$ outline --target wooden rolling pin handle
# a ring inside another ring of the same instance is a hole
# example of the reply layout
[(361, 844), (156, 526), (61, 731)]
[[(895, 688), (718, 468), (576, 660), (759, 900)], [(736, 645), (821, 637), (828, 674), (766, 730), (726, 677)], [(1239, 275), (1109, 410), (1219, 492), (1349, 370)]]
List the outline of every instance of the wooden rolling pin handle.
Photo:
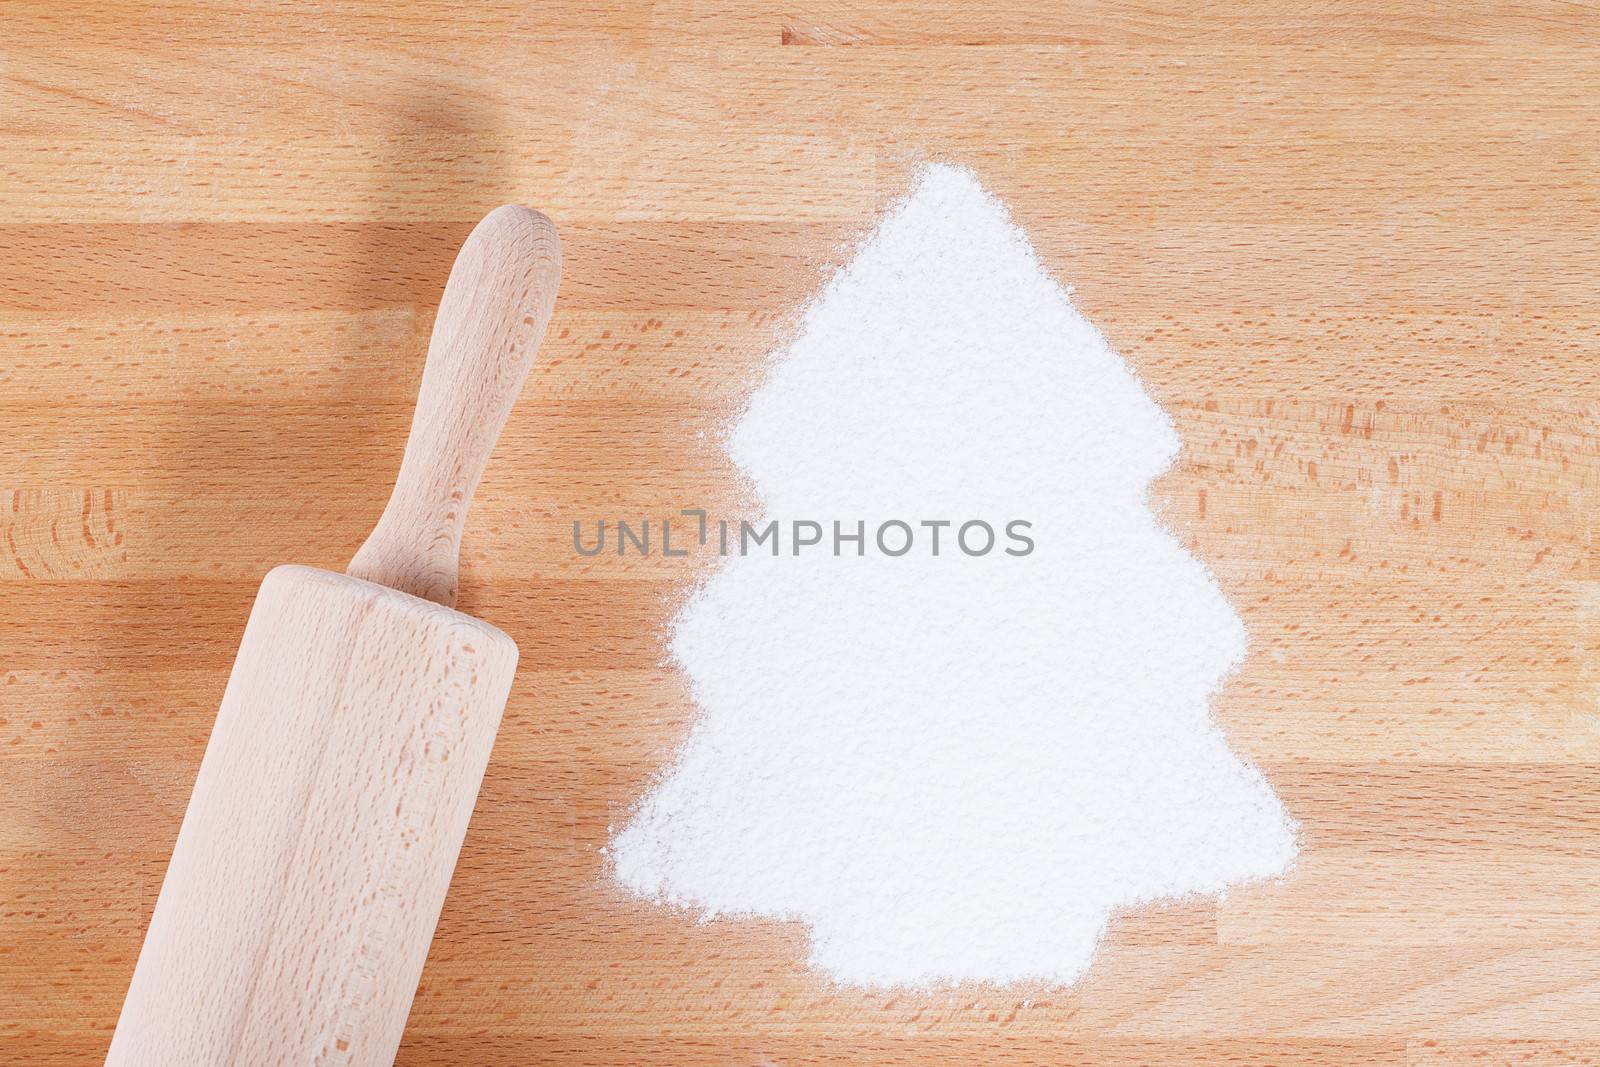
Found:
[(347, 567), (348, 574), (448, 606), (455, 605), (460, 543), (468, 506), (545, 333), (560, 278), (560, 246), (554, 225), (543, 214), (521, 206), (503, 206), (490, 213), (475, 227), (455, 260), (435, 321), (412, 427), (395, 487), (379, 522)]

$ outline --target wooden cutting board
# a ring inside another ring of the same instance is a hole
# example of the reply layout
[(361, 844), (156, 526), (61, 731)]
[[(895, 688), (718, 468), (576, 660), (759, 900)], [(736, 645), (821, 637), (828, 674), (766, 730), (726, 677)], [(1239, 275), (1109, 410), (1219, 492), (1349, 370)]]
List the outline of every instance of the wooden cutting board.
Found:
[[(377, 517), (398, 466), (441, 280), (473, 221), (503, 201), (538, 205), (562, 226), (566, 278), (547, 344), (478, 493), (464, 549), (461, 610), (496, 621), (523, 650), (519, 673), (399, 1058), (413, 1065), (933, 1063), (1408, 1065), (1600, 1063), (1600, 561), (1592, 535), (1600, 496), (1599, 12), (1568, 3), (1278, 5), (785, 3), (679, 0), (637, 5), (449, 3), (222, 9), (109, 1), (11, 4), (0, 21), (0, 858), (0, 1063), (77, 1065), (104, 1055), (256, 585), (276, 560), (341, 568)], [(827, 270), (926, 157), (963, 161), (1012, 206), (1046, 260), (1176, 418), (1186, 449), (1153, 498), (1188, 545), (1211, 565), (1252, 631), (1252, 654), (1216, 703), (1231, 741), (1266, 770), (1305, 830), (1305, 854), (1287, 883), (1125, 917), (1079, 987), (868, 996), (831, 989), (804, 970), (802, 932), (778, 924), (701, 924), (619, 897), (605, 879), (605, 836), (680, 739), (692, 713), (681, 678), (661, 665), (660, 628), (707, 559), (581, 559), (571, 550), (570, 522), (748, 507), (712, 433), (758, 381), (765, 353)]]

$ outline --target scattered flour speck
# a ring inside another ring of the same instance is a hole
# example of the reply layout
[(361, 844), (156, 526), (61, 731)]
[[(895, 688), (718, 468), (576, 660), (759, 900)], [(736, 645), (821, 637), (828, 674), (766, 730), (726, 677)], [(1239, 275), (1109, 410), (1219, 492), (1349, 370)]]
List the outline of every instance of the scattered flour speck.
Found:
[(1158, 522), (1145, 502), (1149, 483), (1170, 465), (1180, 445), (1171, 422), (1037, 260), (1025, 236), (968, 170), (933, 165), (823, 290), (732, 433), (730, 452), (752, 479), (770, 518), (859, 520), (1030, 520), (1033, 553), (971, 557), (950, 549), (906, 554), (731, 556), (678, 615), (671, 650), (691, 681), (700, 714), (679, 754), (610, 843), (615, 876), (629, 891), (715, 916), (759, 916), (802, 921), (811, 929), (812, 964), (840, 983), (868, 987), (971, 981), (1072, 983), (1088, 966), (1113, 908), (1200, 893), (1285, 872), (1296, 851), (1295, 829), (1265, 778), (1231, 751), (1209, 716), (1208, 698), (1245, 653), (1246, 631), (1208, 573)]

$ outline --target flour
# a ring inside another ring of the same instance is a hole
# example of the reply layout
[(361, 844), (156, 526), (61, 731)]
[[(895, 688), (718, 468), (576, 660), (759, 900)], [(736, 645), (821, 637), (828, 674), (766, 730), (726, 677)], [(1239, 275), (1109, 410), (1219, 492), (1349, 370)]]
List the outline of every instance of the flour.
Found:
[(1041, 266), (1002, 206), (965, 169), (932, 166), (823, 291), (731, 434), (730, 453), (753, 480), (769, 517), (919, 522), (1028, 519), (1036, 548), (1025, 556), (966, 553), (920, 549), (896, 558), (824, 551), (730, 557), (678, 616), (671, 650), (690, 679), (701, 714), (679, 754), (610, 845), (616, 878), (631, 891), (712, 917), (759, 916), (803, 921), (811, 929), (811, 963), (840, 983), (865, 987), (1029, 980), (1068, 984), (1086, 969), (1114, 908), (1199, 893), (1283, 873), (1296, 853), (1294, 829), (1266, 780), (1232, 753), (1209, 717), (1208, 697), (1246, 652), (1245, 629), (1207, 572), (1152, 516), (1145, 494), (1180, 449), (1174, 426)]

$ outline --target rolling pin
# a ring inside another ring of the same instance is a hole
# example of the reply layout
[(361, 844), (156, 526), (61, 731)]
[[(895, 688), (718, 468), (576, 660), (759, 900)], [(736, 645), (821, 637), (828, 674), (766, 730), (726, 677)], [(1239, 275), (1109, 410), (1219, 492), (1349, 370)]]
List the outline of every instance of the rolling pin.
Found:
[(107, 1063), (119, 1067), (391, 1064), (400, 1039), (513, 679), (519, 653), (513, 640), (490, 625), (454, 610), (459, 543), (469, 501), (545, 333), (560, 275), (559, 238), (547, 217), (509, 205), (493, 211), (475, 227), (456, 259), (435, 322), (415, 415), (394, 492), (374, 530), (343, 574), (301, 566), (283, 565), (268, 572), (255, 600), (110, 1048)]

